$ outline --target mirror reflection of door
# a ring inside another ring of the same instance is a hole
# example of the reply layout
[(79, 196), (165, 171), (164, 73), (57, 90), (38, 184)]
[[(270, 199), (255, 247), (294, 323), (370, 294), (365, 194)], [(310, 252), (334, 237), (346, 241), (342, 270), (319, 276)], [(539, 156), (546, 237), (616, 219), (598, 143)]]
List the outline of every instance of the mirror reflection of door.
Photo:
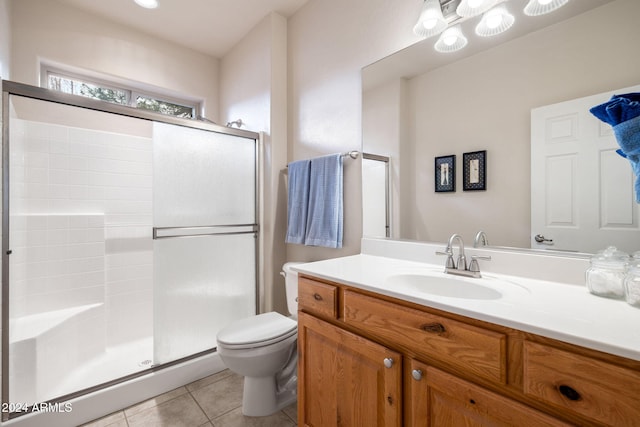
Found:
[(531, 113), (531, 248), (574, 251), (579, 247), (581, 252), (596, 252), (614, 243), (619, 249), (628, 252), (636, 251), (640, 238), (640, 205), (635, 202), (634, 175), (628, 161), (615, 152), (619, 147), (610, 126), (594, 117), (588, 110), (592, 107), (608, 101), (614, 93), (621, 94), (640, 91), (640, 85), (533, 109)]
[(389, 158), (368, 153), (363, 153), (362, 168), (362, 175), (363, 219), (363, 235), (374, 237), (390, 237), (389, 212)]

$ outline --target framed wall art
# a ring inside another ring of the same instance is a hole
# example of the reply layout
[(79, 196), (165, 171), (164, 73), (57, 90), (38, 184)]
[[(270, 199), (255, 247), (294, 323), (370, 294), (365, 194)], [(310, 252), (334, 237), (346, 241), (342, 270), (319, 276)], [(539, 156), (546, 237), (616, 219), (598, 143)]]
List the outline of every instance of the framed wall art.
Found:
[(486, 190), (486, 150), (464, 153), (463, 154), (463, 191), (467, 191)]
[(454, 155), (435, 157), (435, 192), (455, 192), (455, 162), (456, 156)]

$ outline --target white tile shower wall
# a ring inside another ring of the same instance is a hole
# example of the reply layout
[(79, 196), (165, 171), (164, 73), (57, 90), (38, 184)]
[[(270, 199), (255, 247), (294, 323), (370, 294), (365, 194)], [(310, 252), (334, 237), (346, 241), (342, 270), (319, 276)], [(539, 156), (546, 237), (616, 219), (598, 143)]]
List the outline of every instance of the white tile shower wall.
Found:
[(21, 309), (12, 312), (20, 315), (72, 305), (99, 301), (105, 303), (108, 345), (152, 335), (152, 266), (152, 142), (150, 138), (55, 125), (47, 123), (12, 119), (11, 126), (12, 155), (11, 184), (12, 213), (12, 229), (18, 225), (12, 246), (22, 242), (29, 251), (14, 251), (13, 260), (21, 262), (21, 266), (12, 269), (12, 276), (26, 284), (12, 289)]
[(87, 215), (45, 214), (15, 214), (10, 217), (12, 254), (10, 260), (11, 291), (10, 296), (11, 308), (10, 316), (15, 318), (77, 306), (104, 302), (105, 269), (103, 260), (105, 251), (104, 226), (104, 216), (100, 214)]

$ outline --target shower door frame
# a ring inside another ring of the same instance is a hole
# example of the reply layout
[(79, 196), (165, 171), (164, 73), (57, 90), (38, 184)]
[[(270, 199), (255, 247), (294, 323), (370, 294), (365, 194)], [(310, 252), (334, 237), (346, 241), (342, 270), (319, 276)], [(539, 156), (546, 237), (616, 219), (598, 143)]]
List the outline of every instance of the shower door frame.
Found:
[[(2, 128), (1, 140), (2, 146), (2, 245), (1, 336), (1, 395), (2, 413), (0, 419), (3, 422), (31, 412), (8, 412), (3, 410), (10, 407), (9, 384), (9, 309), (9, 257), (11, 253), (11, 247), (9, 239), (10, 171), (10, 96), (12, 95), (129, 117), (246, 138), (254, 140), (255, 162), (255, 201), (254, 224), (245, 224), (253, 230), (242, 233), (253, 233), (255, 237), (255, 312), (260, 312), (261, 300), (260, 290), (262, 286), (260, 281), (262, 229), (259, 225), (260, 213), (262, 142), (262, 137), (260, 133), (218, 125), (213, 123), (176, 117), (93, 99), (77, 95), (68, 94), (12, 81), (0, 79), (2, 90), (2, 101), (0, 107), (0, 124)], [(218, 351), (216, 347), (143, 370), (91, 387), (51, 399), (45, 403), (58, 403), (140, 377), (154, 371), (159, 370)], [(153, 238), (161, 238), (153, 227)], [(218, 234), (228, 234), (223, 231)]]

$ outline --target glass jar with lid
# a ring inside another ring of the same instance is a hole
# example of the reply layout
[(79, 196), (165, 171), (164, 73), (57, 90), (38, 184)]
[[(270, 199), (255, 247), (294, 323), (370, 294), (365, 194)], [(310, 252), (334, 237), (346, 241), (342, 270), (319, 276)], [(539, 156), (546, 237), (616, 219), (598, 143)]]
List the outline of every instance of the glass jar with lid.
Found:
[(617, 250), (617, 248), (611, 246), (603, 250), (598, 252), (591, 257), (591, 266), (586, 272), (586, 283), (590, 293), (600, 296), (612, 298), (623, 298), (625, 294), (624, 289), (624, 283), (627, 267), (630, 259), (628, 254)]
[(628, 267), (624, 282), (625, 298), (627, 303), (640, 308), (640, 253), (636, 253)]

